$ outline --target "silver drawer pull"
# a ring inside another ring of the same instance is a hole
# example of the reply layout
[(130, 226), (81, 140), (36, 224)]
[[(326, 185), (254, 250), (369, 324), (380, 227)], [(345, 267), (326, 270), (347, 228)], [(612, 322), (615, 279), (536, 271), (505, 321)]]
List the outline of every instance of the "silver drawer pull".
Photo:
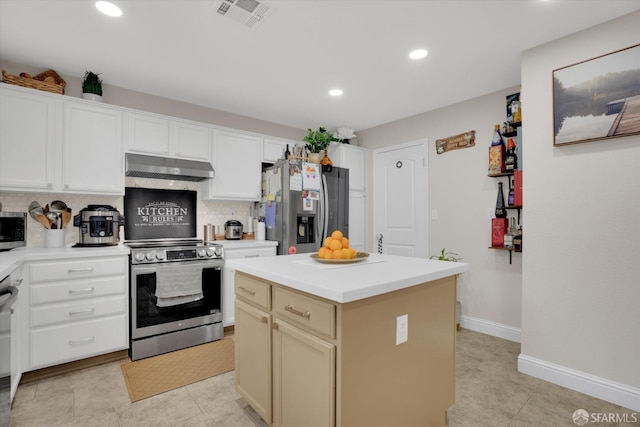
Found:
[(92, 337), (94, 336), (79, 340), (69, 340), (69, 345), (72, 346), (82, 344), (91, 343), (95, 341), (95, 337)]
[(261, 256), (259, 254), (255, 254), (253, 255), (245, 255), (244, 259), (245, 258), (256, 258)]
[(254, 295), (257, 293), (254, 290), (247, 288), (243, 286), (239, 286), (239, 290), (240, 289), (249, 294), (253, 296)]
[(310, 318), (311, 317), (311, 313), (308, 311), (300, 311), (296, 309), (291, 305), (286, 305), (285, 308), (285, 310), (296, 315), (306, 318)]
[(77, 289), (77, 290), (71, 289), (67, 292), (71, 295), (85, 293), (91, 293), (94, 291), (94, 287), (90, 287), (90, 288)]
[(70, 316), (89, 315), (93, 314), (95, 311), (94, 307), (90, 309), (84, 310), (71, 312), (70, 310), (69, 315)]
[(79, 273), (90, 273), (93, 271), (93, 267), (88, 267), (86, 268), (82, 268), (68, 269), (68, 273), (70, 274)]

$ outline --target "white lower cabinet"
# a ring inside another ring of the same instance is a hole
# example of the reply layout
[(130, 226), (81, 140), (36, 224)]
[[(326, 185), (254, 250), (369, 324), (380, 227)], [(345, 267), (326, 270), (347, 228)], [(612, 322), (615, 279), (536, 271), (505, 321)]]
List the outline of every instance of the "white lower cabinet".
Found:
[(29, 364), (24, 371), (36, 369), (107, 353), (128, 348), (128, 261), (126, 255), (97, 258), (67, 259), (52, 261), (31, 262), (28, 267), (29, 275)]
[[(233, 325), (235, 321), (234, 310), (234, 282), (235, 270), (226, 265), (222, 269), (222, 300), (223, 326)], [(239, 248), (224, 248), (224, 256), (226, 260), (261, 257), (266, 256), (277, 256), (277, 246), (265, 247), (250, 247), (251, 243), (246, 243), (247, 247)]]

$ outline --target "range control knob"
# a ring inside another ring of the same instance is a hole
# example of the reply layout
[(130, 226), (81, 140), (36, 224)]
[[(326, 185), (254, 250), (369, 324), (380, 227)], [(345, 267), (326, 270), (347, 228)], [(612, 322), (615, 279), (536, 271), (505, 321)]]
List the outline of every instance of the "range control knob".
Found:
[(212, 257), (214, 256), (216, 252), (214, 248), (207, 248), (206, 252), (207, 254), (207, 256)]
[(160, 260), (164, 260), (165, 258), (165, 253), (162, 251), (160, 251), (156, 253), (156, 259)]
[(219, 247), (215, 248), (215, 255), (219, 257), (222, 257), (223, 253), (223, 249)]
[(153, 252), (147, 252), (145, 256), (148, 261), (153, 261), (155, 257), (155, 253)]
[(142, 262), (145, 258), (145, 254), (142, 252), (136, 252), (134, 256), (134, 260), (138, 262)]
[(207, 251), (204, 249), (199, 249), (197, 252), (198, 257), (206, 257), (207, 255)]

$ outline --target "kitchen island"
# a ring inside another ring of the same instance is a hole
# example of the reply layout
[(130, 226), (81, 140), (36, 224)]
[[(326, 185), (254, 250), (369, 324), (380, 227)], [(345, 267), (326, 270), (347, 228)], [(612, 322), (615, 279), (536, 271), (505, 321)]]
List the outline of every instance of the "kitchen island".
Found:
[(374, 254), (362, 262), (351, 264), (322, 264), (309, 258), (308, 254), (229, 261), (236, 271), (235, 292), (236, 387), (241, 396), (272, 426), (307, 426), (367, 427), (396, 425), (422, 427), (446, 425), (446, 410), (454, 403), (456, 275), (469, 269), (469, 264)]

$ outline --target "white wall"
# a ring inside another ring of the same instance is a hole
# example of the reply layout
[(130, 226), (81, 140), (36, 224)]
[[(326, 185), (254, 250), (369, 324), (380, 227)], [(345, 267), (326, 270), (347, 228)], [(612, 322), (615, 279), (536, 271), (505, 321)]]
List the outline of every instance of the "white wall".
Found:
[[(639, 135), (560, 147), (553, 147), (552, 116), (552, 70), (631, 46), (639, 42), (640, 11), (524, 52), (522, 59), (522, 72), (525, 167), (524, 187), (526, 214), (526, 250), (523, 261), (522, 369), (557, 383), (569, 385), (575, 388), (640, 409), (640, 139)], [(600, 380), (615, 389), (610, 392), (597, 385)]]
[[(487, 210), (495, 208), (498, 180), (487, 177), (488, 153), (495, 124), (502, 124), (506, 119), (506, 96), (519, 91), (520, 87), (513, 87), (468, 101), (359, 132), (360, 143), (367, 148), (373, 149), (427, 137), (429, 141), (428, 157), (429, 207), (438, 211), (438, 221), (429, 220), (429, 255), (438, 254), (442, 248), (459, 254), (465, 262), (471, 263), (471, 270), (461, 275), (458, 288), (458, 299), (462, 302), (463, 326), (518, 341), (521, 315), (521, 264), (523, 254), (513, 254), (513, 264), (509, 265), (509, 254), (505, 251), (490, 250), (490, 223)], [(439, 155), (435, 150), (435, 140), (459, 134), (471, 130), (476, 130), (476, 147), (454, 150)], [(368, 210), (370, 215), (374, 208), (370, 196)], [(526, 208), (522, 218), (526, 230)], [(376, 235), (376, 231), (371, 229), (370, 236)], [(373, 224), (372, 219), (368, 217), (368, 223)]]

